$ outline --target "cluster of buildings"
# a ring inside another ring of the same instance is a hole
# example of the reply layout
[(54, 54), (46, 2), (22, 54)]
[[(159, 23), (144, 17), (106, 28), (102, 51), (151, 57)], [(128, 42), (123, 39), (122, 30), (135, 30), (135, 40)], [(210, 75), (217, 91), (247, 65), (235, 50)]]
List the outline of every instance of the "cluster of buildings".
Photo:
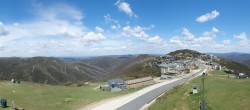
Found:
[[(158, 68), (161, 75), (160, 79), (162, 80), (167, 79), (173, 78), (180, 74), (184, 73), (188, 73), (191, 69), (193, 69), (196, 67), (198, 67), (196, 63), (192, 60), (176, 60), (175, 57), (170, 56), (166, 56), (162, 61), (158, 62), (155, 63)], [(120, 78), (112, 79), (108, 80), (107, 83), (109, 84), (100, 86), (100, 89), (113, 92), (131, 88), (136, 88), (149, 85), (154, 84), (153, 78), (150, 76), (151, 77), (137, 78), (139, 79), (128, 80), (126, 81)], [(187, 71), (188, 69), (189, 71)]]
[(221, 70), (221, 66), (219, 65), (214, 65), (213, 64), (212, 69), (218, 70)]
[(151, 76), (149, 77), (140, 78), (136, 79), (130, 80), (125, 81), (122, 79), (121, 78), (111, 79), (107, 81), (108, 83), (109, 84), (105, 85), (100, 86), (100, 89), (109, 91), (113, 92), (120, 91), (126, 89), (132, 88), (136, 88), (149, 85), (154, 84), (153, 78)]
[(166, 79), (175, 77), (175, 76), (183, 73), (187, 73), (191, 71), (190, 70), (197, 68), (198, 68), (198, 67), (194, 60), (183, 60), (185, 59), (179, 60), (175, 60), (174, 58), (170, 57), (171, 58), (166, 58), (164, 61), (160, 62), (157, 63), (157, 65), (161, 74), (161, 79)]
[(21, 83), (20, 80), (12, 79), (11, 78), (11, 82), (14, 83), (20, 84)]
[(249, 78), (247, 77), (249, 76), (244, 73), (239, 73), (238, 78), (240, 79), (245, 78)]
[(214, 63), (210, 61), (209, 61), (204, 64), (211, 66), (211, 68), (217, 70), (221, 70), (222, 69), (221, 65)]
[[(237, 78), (241, 79), (246, 78), (248, 78), (248, 75), (244, 73), (238, 73), (231, 69), (225, 68), (224, 71), (225, 73), (230, 74), (235, 74)], [(213, 69), (218, 70), (222, 70), (222, 69), (221, 65), (212, 63), (213, 62), (206, 62), (206, 65), (210, 65), (212, 68)]]
[(234, 70), (230, 69), (227, 69), (227, 68), (223, 71), (229, 74), (234, 74)]
[[(155, 59), (156, 61), (155, 65), (157, 66), (161, 75), (160, 80), (172, 79), (179, 75), (183, 73), (188, 73), (192, 70), (194, 69), (198, 69), (198, 65), (196, 62), (197, 58), (201, 58), (205, 56), (206, 57), (210, 57), (210, 60), (209, 60), (204, 64), (211, 66), (212, 69), (218, 70), (222, 70), (222, 69), (221, 65), (214, 63), (211, 59), (217, 59), (219, 58), (213, 55), (207, 55), (203, 54), (198, 56), (199, 57), (191, 57), (193, 56), (188, 57), (186, 56), (187, 59), (182, 59), (183, 54), (179, 54), (174, 56), (169, 55), (163, 56), (165, 57), (160, 57), (159, 59)], [(120, 91), (125, 89), (136, 88), (149, 85), (154, 84), (153, 78), (150, 76), (151, 77), (137, 78), (139, 79), (128, 80), (126, 81), (120, 78), (115, 79), (111, 79), (106, 82), (109, 84), (100, 86), (100, 89), (113, 92)], [(237, 76), (240, 78), (248, 78), (247, 74), (241, 73)], [(227, 69), (223, 70), (227, 73), (232, 74), (234, 73), (234, 71), (229, 69)], [(195, 94), (197, 90), (196, 88), (198, 87), (193, 87), (193, 91)]]
[[(238, 77), (240, 79), (244, 78), (248, 78), (248, 75), (244, 73), (240, 73), (237, 75), (235, 76)], [(225, 73), (232, 74), (236, 74), (234, 70), (230, 69), (227, 69), (227, 67), (224, 71)]]

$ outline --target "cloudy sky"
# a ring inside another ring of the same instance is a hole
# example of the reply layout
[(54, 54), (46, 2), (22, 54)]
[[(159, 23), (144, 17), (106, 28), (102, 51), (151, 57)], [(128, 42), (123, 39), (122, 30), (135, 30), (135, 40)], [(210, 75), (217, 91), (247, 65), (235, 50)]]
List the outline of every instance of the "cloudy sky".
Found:
[(226, 52), (239, 52), (250, 53), (250, 6), (250, 1), (246, 0), (52, 0), (45, 0), (41, 1), (35, 0), (0, 0), (0, 57), (21, 56), (21, 57), (42, 56), (86, 56), (107, 55), (130, 54), (164, 54), (177, 49), (193, 49), (202, 52), (215, 52), (219, 53)]

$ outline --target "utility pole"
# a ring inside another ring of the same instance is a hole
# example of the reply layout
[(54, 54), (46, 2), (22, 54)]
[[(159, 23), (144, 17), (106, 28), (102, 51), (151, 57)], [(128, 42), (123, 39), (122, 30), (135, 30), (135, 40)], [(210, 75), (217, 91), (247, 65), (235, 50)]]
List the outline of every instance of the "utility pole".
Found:
[(204, 96), (204, 91), (205, 93), (204, 89), (205, 89), (204, 85), (205, 75), (205, 71), (202, 76), (203, 89), (202, 92), (202, 97), (201, 108), (200, 106), (201, 110), (206, 110), (206, 104)]

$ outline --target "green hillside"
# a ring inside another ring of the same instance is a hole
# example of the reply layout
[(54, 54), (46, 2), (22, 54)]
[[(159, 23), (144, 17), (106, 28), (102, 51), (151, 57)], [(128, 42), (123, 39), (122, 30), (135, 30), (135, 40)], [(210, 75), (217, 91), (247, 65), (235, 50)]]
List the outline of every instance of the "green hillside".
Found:
[(236, 75), (238, 75), (238, 73), (245, 73), (249, 75), (250, 77), (250, 67), (245, 65), (244, 64), (233, 61), (228, 60), (224, 59), (220, 59), (219, 61), (215, 60), (215, 62), (219, 63), (219, 64), (235, 71)]
[[(248, 86), (250, 83), (250, 79), (236, 79), (232, 74), (228, 79), (228, 75), (222, 71), (212, 71), (206, 76), (205, 83), (205, 98), (208, 104), (208, 109), (206, 110), (249, 110), (250, 108), (249, 104), (250, 100), (250, 86)], [(156, 100), (156, 102), (151, 106), (149, 110), (200, 110), (199, 105), (200, 107), (201, 95), (201, 77), (198, 77), (191, 81), (177, 87), (172, 90), (169, 91), (164, 95)], [(191, 90), (192, 85), (197, 85), (199, 90), (199, 94), (188, 94)]]
[(106, 77), (107, 77), (108, 73), (105, 71), (97, 67), (86, 64), (79, 62), (67, 62), (51, 57), (43, 57), (23, 58), (11, 57), (9, 58), (0, 58), (0, 80), (4, 80), (17, 79), (17, 80), (35, 82), (51, 84), (58, 84), (72, 82), (85, 80), (101, 80)]
[(133, 79), (138, 78), (150, 76), (158, 76), (158, 77), (160, 76), (160, 72), (158, 67), (155, 65), (155, 61), (153, 60), (148, 60), (150, 61), (146, 61), (142, 63), (136, 64), (130, 67), (125, 69), (121, 69), (120, 71), (117, 71), (109, 75), (109, 78), (122, 77), (125, 79), (130, 78), (128, 79)]
[(140, 55), (116, 55), (104, 56), (89, 58), (81, 59), (81, 62), (91, 65), (96, 66), (103, 69), (103, 70), (107, 71), (111, 73), (124, 69), (128, 68), (137, 64), (144, 63), (146, 61), (153, 59), (155, 56), (150, 55), (146, 54), (142, 54)]
[(81, 60), (81, 61), (90, 65), (93, 65), (98, 67), (111, 73), (109, 75), (107, 78), (108, 79), (114, 78), (121, 77), (125, 79), (133, 79), (141, 77), (152, 76), (159, 76), (159, 72), (157, 67), (155, 65), (155, 61), (153, 60), (155, 57), (156, 56), (146, 54), (143, 54), (139, 55), (123, 55), (105, 56), (92, 58), (88, 58)]
[[(112, 93), (108, 91), (103, 91), (99, 90), (99, 85), (102, 83), (90, 83), (90, 84), (79, 87), (73, 85), (69, 86), (54, 86), (42, 84), (27, 82), (21, 82), (21, 84), (13, 84), (9, 81), (0, 81), (0, 98), (4, 98), (8, 100), (8, 104), (10, 107), (10, 103), (13, 99), (17, 107), (24, 108), (27, 110), (71, 110), (75, 109), (80, 108), (85, 105), (108, 98), (126, 94), (129, 93), (134, 92), (140, 89), (140, 88), (135, 89), (131, 89), (118, 92)], [(8, 110), (11, 108), (9, 107), (5, 109), (3, 110)]]

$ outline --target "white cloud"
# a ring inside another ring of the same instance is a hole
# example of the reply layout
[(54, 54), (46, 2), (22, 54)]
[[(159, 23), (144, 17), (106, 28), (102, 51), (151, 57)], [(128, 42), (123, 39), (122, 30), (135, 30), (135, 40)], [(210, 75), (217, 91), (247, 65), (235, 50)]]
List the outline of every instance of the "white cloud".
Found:
[[(42, 37), (47, 38), (46, 36), (64, 37), (68, 37), (74, 39), (84, 39), (84, 42), (93, 41), (97, 41), (105, 39), (104, 35), (100, 34), (105, 31), (100, 27), (96, 27), (95, 29), (98, 33), (97, 34), (93, 32), (89, 31), (82, 25), (81, 21), (83, 17), (81, 13), (77, 10), (76, 9), (66, 5), (57, 5), (51, 8), (43, 10), (39, 8), (39, 12), (42, 15), (38, 15), (39, 19), (35, 19), (30, 21), (31, 22), (21, 22), (17, 24), (19, 25), (11, 25), (11, 24), (6, 26), (7, 29), (10, 30), (9, 35), (4, 38), (0, 39), (6, 41), (11, 41), (17, 39), (23, 39), (40, 38)], [(61, 17), (62, 15), (59, 15), (63, 12), (58, 10), (60, 9), (66, 9), (66, 12), (63, 14), (67, 17)], [(48, 12), (48, 16), (44, 16), (47, 14)]]
[(70, 21), (68, 21), (55, 19), (50, 21), (42, 20), (37, 20), (29, 22), (21, 23), (20, 22), (18, 26), (8, 25), (6, 28), (10, 30), (8, 37), (5, 38), (8, 38), (10, 40), (17, 39), (25, 37), (39, 37), (48, 36), (67, 37), (76, 38), (80, 38), (82, 37), (84, 33), (83, 32), (85, 29), (85, 27), (81, 25), (79, 25), (71, 24)]
[(217, 28), (213, 27), (212, 30), (213, 33), (218, 33), (219, 31)]
[(100, 51), (98, 52), (103, 51), (120, 51), (126, 49), (126, 46), (123, 46), (119, 47), (102, 47), (100, 48), (98, 47), (90, 49), (90, 51)]
[(8, 34), (8, 32), (5, 28), (3, 23), (0, 21), (0, 36), (4, 36)]
[(183, 36), (184, 34), (185, 40), (190, 41), (192, 41), (195, 37), (187, 28), (183, 28), (182, 32)]
[(245, 32), (243, 32), (238, 35), (234, 35), (234, 37), (239, 39), (240, 40), (247, 40), (247, 36)]
[[(0, 48), (2, 52), (0, 56), (35, 56), (40, 55), (38, 56), (56, 55), (54, 56), (67, 55), (65, 54), (71, 55), (72, 53), (77, 54), (81, 54), (89, 49), (87, 47), (95, 46), (97, 44), (106, 39), (106, 37), (101, 33), (102, 29), (97, 27), (96, 29), (96, 33), (83, 25), (82, 21), (84, 17), (80, 11), (73, 7), (66, 5), (53, 5), (50, 7), (46, 7), (40, 6), (34, 8), (35, 16), (28, 21), (23, 20), (22, 22), (17, 21), (7, 24), (0, 23), (0, 31), (5, 33), (6, 30), (8, 30), (8, 34), (3, 34), (5, 35), (0, 37)], [(30, 54), (26, 53), (30, 51)], [(56, 53), (59, 52), (60, 54)]]
[(156, 25), (152, 24), (151, 25), (147, 27), (143, 27), (144, 30), (151, 30), (151, 29), (156, 27), (154, 26)]
[(179, 48), (183, 48), (188, 46), (183, 42), (182, 38), (181, 40), (179, 36), (175, 36), (171, 38), (169, 42), (174, 45), (171, 45), (176, 48), (176, 47)]
[(144, 27), (137, 26), (133, 27), (127, 26), (122, 28), (123, 32), (122, 35), (126, 37), (134, 37), (144, 40), (150, 36), (147, 34), (146, 33), (143, 28)]
[(112, 24), (111, 29), (116, 30), (120, 29), (121, 27), (118, 23), (117, 25), (113, 25)]
[(170, 38), (170, 42), (171, 42), (179, 46), (180, 47), (187, 47), (187, 46), (199, 48), (197, 47), (203, 47), (201, 46), (205, 47), (206, 46), (215, 44), (215, 40), (214, 40), (216, 36), (219, 31), (217, 28), (213, 27), (210, 31), (205, 31), (207, 32), (202, 33), (202, 35), (197, 37), (192, 34), (187, 28), (183, 28), (182, 33), (184, 37), (183, 39), (179, 37), (175, 37), (171, 39)]
[(6, 48), (4, 42), (0, 40), (0, 51), (2, 51)]
[[(233, 52), (231, 51), (238, 52), (249, 52), (250, 46), (249, 47), (250, 42), (245, 32), (243, 32), (237, 35), (234, 35), (234, 38), (238, 39), (237, 45), (233, 44), (231, 39), (225, 39), (221, 41), (218, 40), (220, 39), (216, 39), (217, 34), (220, 32), (218, 28), (213, 27), (211, 30), (203, 32), (200, 36), (194, 36), (190, 31), (186, 31), (189, 29), (183, 29), (182, 34), (185, 36), (181, 37), (177, 36), (173, 36), (169, 41), (170, 45), (168, 47), (172, 49), (172, 50), (179, 49), (184, 49), (188, 48), (189, 49), (193, 49), (202, 52)], [(195, 38), (191, 41), (186, 40), (186, 36), (189, 36), (188, 35), (193, 36), (190, 38)], [(187, 34), (184, 34), (185, 33)]]
[(215, 40), (216, 36), (216, 34), (220, 31), (216, 28), (214, 27), (209, 31), (207, 31), (203, 33), (202, 34), (200, 37), (193, 36), (195, 35), (191, 33), (187, 28), (183, 28), (182, 33), (184, 37), (183, 38), (176, 36), (172, 37), (169, 42), (171, 43), (173, 48), (181, 49), (182, 48), (199, 49), (204, 48), (202, 49), (207, 48), (216, 48), (225, 46), (223, 44), (219, 45), (217, 44)]
[[(46, 8), (40, 7), (38, 8), (36, 13), (37, 15), (34, 19), (29, 21), (30, 22), (19, 22), (18, 25), (14, 25), (10, 24), (6, 25), (6, 29), (10, 30), (9, 31), (9, 34), (7, 38), (10, 40), (26, 37), (35, 37), (50, 36), (69, 37), (78, 38), (82, 37), (86, 28), (82, 25), (82, 21), (81, 21), (83, 17), (81, 13), (79, 11), (72, 7), (65, 5), (57, 5), (52, 7)], [(63, 9), (64, 10), (66, 11), (64, 13)]]
[[(152, 26), (151, 24), (149, 27), (133, 26), (135, 27), (127, 26), (123, 27), (122, 30), (122, 36), (129, 38), (133, 37), (136, 38), (137, 38), (146, 42), (150, 44), (162, 45), (166, 45), (166, 42), (161, 38), (159, 37), (161, 36), (155, 36), (153, 37), (146, 33), (148, 32), (145, 31), (151, 30), (149, 29), (154, 28), (153, 24)], [(116, 29), (115, 25), (113, 28)]]
[(100, 27), (96, 26), (95, 28), (96, 32), (101, 33), (105, 32), (103, 31), (105, 30)]
[(220, 31), (216, 28), (214, 27), (209, 31), (207, 31), (202, 34), (202, 37), (210, 37), (208, 38), (216, 37), (216, 34)]
[(17, 26), (19, 25), (19, 23), (15, 23), (12, 25)]
[(249, 41), (245, 32), (243, 32), (238, 35), (234, 35), (234, 39), (235, 38), (239, 39), (239, 43), (238, 41), (239, 46), (248, 46), (249, 45)]
[[(83, 25), (83, 15), (80, 11), (75, 8), (70, 6), (61, 5), (55, 5), (57, 6), (45, 7), (38, 7), (38, 9), (34, 9), (36, 14), (27, 21), (16, 21), (12, 23), (1, 25), (4, 29), (9, 31), (7, 35), (0, 37), (0, 44), (1, 56), (66, 56), (79, 55), (79, 56), (86, 55), (93, 55), (116, 54), (125, 54), (132, 53), (130, 54), (147, 53), (148, 51), (153, 51), (157, 52), (158, 45), (163, 46), (164, 40), (158, 36), (151, 37), (145, 32), (155, 27), (153, 24), (147, 27), (135, 26), (133, 27), (129, 26), (121, 27), (117, 20), (112, 19), (110, 15), (104, 17), (107, 22), (111, 24), (111, 28), (116, 29), (116, 34), (109, 31), (105, 31), (100, 27), (97, 26), (92, 30), (88, 28)], [(63, 15), (62, 11), (58, 11), (57, 9), (64, 9), (65, 6), (67, 10), (66, 15)], [(141, 39), (144, 42), (138, 42), (136, 39)], [(126, 36), (125, 39), (120, 37), (122, 35)], [(105, 38), (106, 34), (108, 34), (109, 38)], [(114, 51), (114, 53), (108, 52), (106, 51)], [(45, 16), (47, 12), (49, 16)], [(149, 50), (149, 48), (153, 49), (154, 50)], [(135, 39), (130, 39), (131, 38), (137, 38)]]
[(231, 40), (227, 39), (225, 40), (223, 40), (222, 43), (225, 44), (231, 44)]
[(202, 34), (200, 37), (195, 37), (194, 34), (191, 33), (187, 28), (183, 28), (182, 33), (184, 37), (184, 40), (186, 40), (182, 42), (186, 42), (186, 41), (193, 44), (190, 45), (194, 45), (197, 46), (202, 44), (200, 43), (210, 42), (210, 43), (214, 42), (213, 40), (216, 36), (219, 31), (217, 28), (213, 27), (210, 31), (207, 31), (203, 33)]
[(217, 33), (220, 31), (216, 28), (214, 27), (209, 31), (204, 32), (201, 36), (194, 39), (193, 42), (194, 44), (205, 45), (212, 45), (216, 42), (214, 40), (217, 35)]
[(215, 49), (220, 49), (218, 50), (222, 49), (226, 49), (228, 47), (226, 45), (222, 44), (214, 44), (210, 46)]
[(219, 16), (221, 14), (217, 11), (215, 10), (210, 13), (206, 13), (206, 14), (201, 16), (196, 19), (196, 21), (201, 23), (205, 22), (209, 20), (212, 20)]
[(114, 4), (117, 6), (119, 10), (125, 13), (131, 17), (133, 17), (137, 18), (137, 16), (132, 10), (130, 6), (130, 4), (127, 4), (129, 3), (122, 1), (124, 0), (119, 0)]
[(113, 25), (112, 24), (111, 29), (116, 30), (119, 28), (115, 25)]
[[(179, 36), (175, 36), (167, 40), (159, 36), (155, 35), (150, 35), (150, 30), (156, 27), (152, 25), (144, 27), (142, 26), (130, 26), (133, 22), (124, 26), (120, 25), (118, 21), (114, 19), (108, 14), (104, 16), (105, 22), (112, 30), (104, 29), (96, 25), (93, 30), (88, 28), (83, 24), (83, 13), (73, 7), (66, 5), (56, 5), (49, 7), (38, 7), (36, 15), (28, 21), (22, 20), (7, 24), (0, 22), (0, 46), (1, 56), (26, 55), (35, 56), (40, 55), (51, 56), (55, 55), (56, 56), (64, 55), (68, 56), (73, 55), (93, 55), (116, 54), (121, 54), (154, 53), (159, 53), (166, 52), (166, 50), (187, 48), (207, 51), (215, 49), (222, 50), (227, 49), (233, 44), (231, 40), (228, 39), (221, 41), (216, 40), (216, 37), (220, 30), (214, 27), (198, 36), (194, 34), (187, 28), (183, 28)], [(245, 32), (233, 36), (239, 40), (238, 44), (241, 46), (249, 47), (249, 41)], [(131, 9), (128, 3), (127, 6)], [(121, 4), (124, 1), (120, 1)], [(66, 10), (64, 14), (64, 10)]]
[(159, 36), (155, 36), (155, 37), (148, 38), (147, 40), (149, 43), (158, 44), (163, 44), (164, 42)]
[(50, 7), (45, 8), (42, 6), (36, 7), (38, 13), (35, 13), (40, 17), (42, 17), (42, 19), (52, 20), (57, 19), (61, 19), (72, 20), (81, 21), (84, 17), (81, 11), (80, 11), (73, 7), (69, 5), (63, 4), (58, 4), (54, 5)]
[(100, 33), (97, 33), (97, 34), (93, 32), (88, 32), (83, 38), (83, 40), (85, 40), (89, 42), (96, 42), (101, 41), (105, 39), (105, 36)]
[(108, 15), (104, 15), (105, 24), (106, 22), (107, 24), (111, 22), (112, 23), (118, 23), (118, 20), (112, 18), (110, 14), (106, 14)]

